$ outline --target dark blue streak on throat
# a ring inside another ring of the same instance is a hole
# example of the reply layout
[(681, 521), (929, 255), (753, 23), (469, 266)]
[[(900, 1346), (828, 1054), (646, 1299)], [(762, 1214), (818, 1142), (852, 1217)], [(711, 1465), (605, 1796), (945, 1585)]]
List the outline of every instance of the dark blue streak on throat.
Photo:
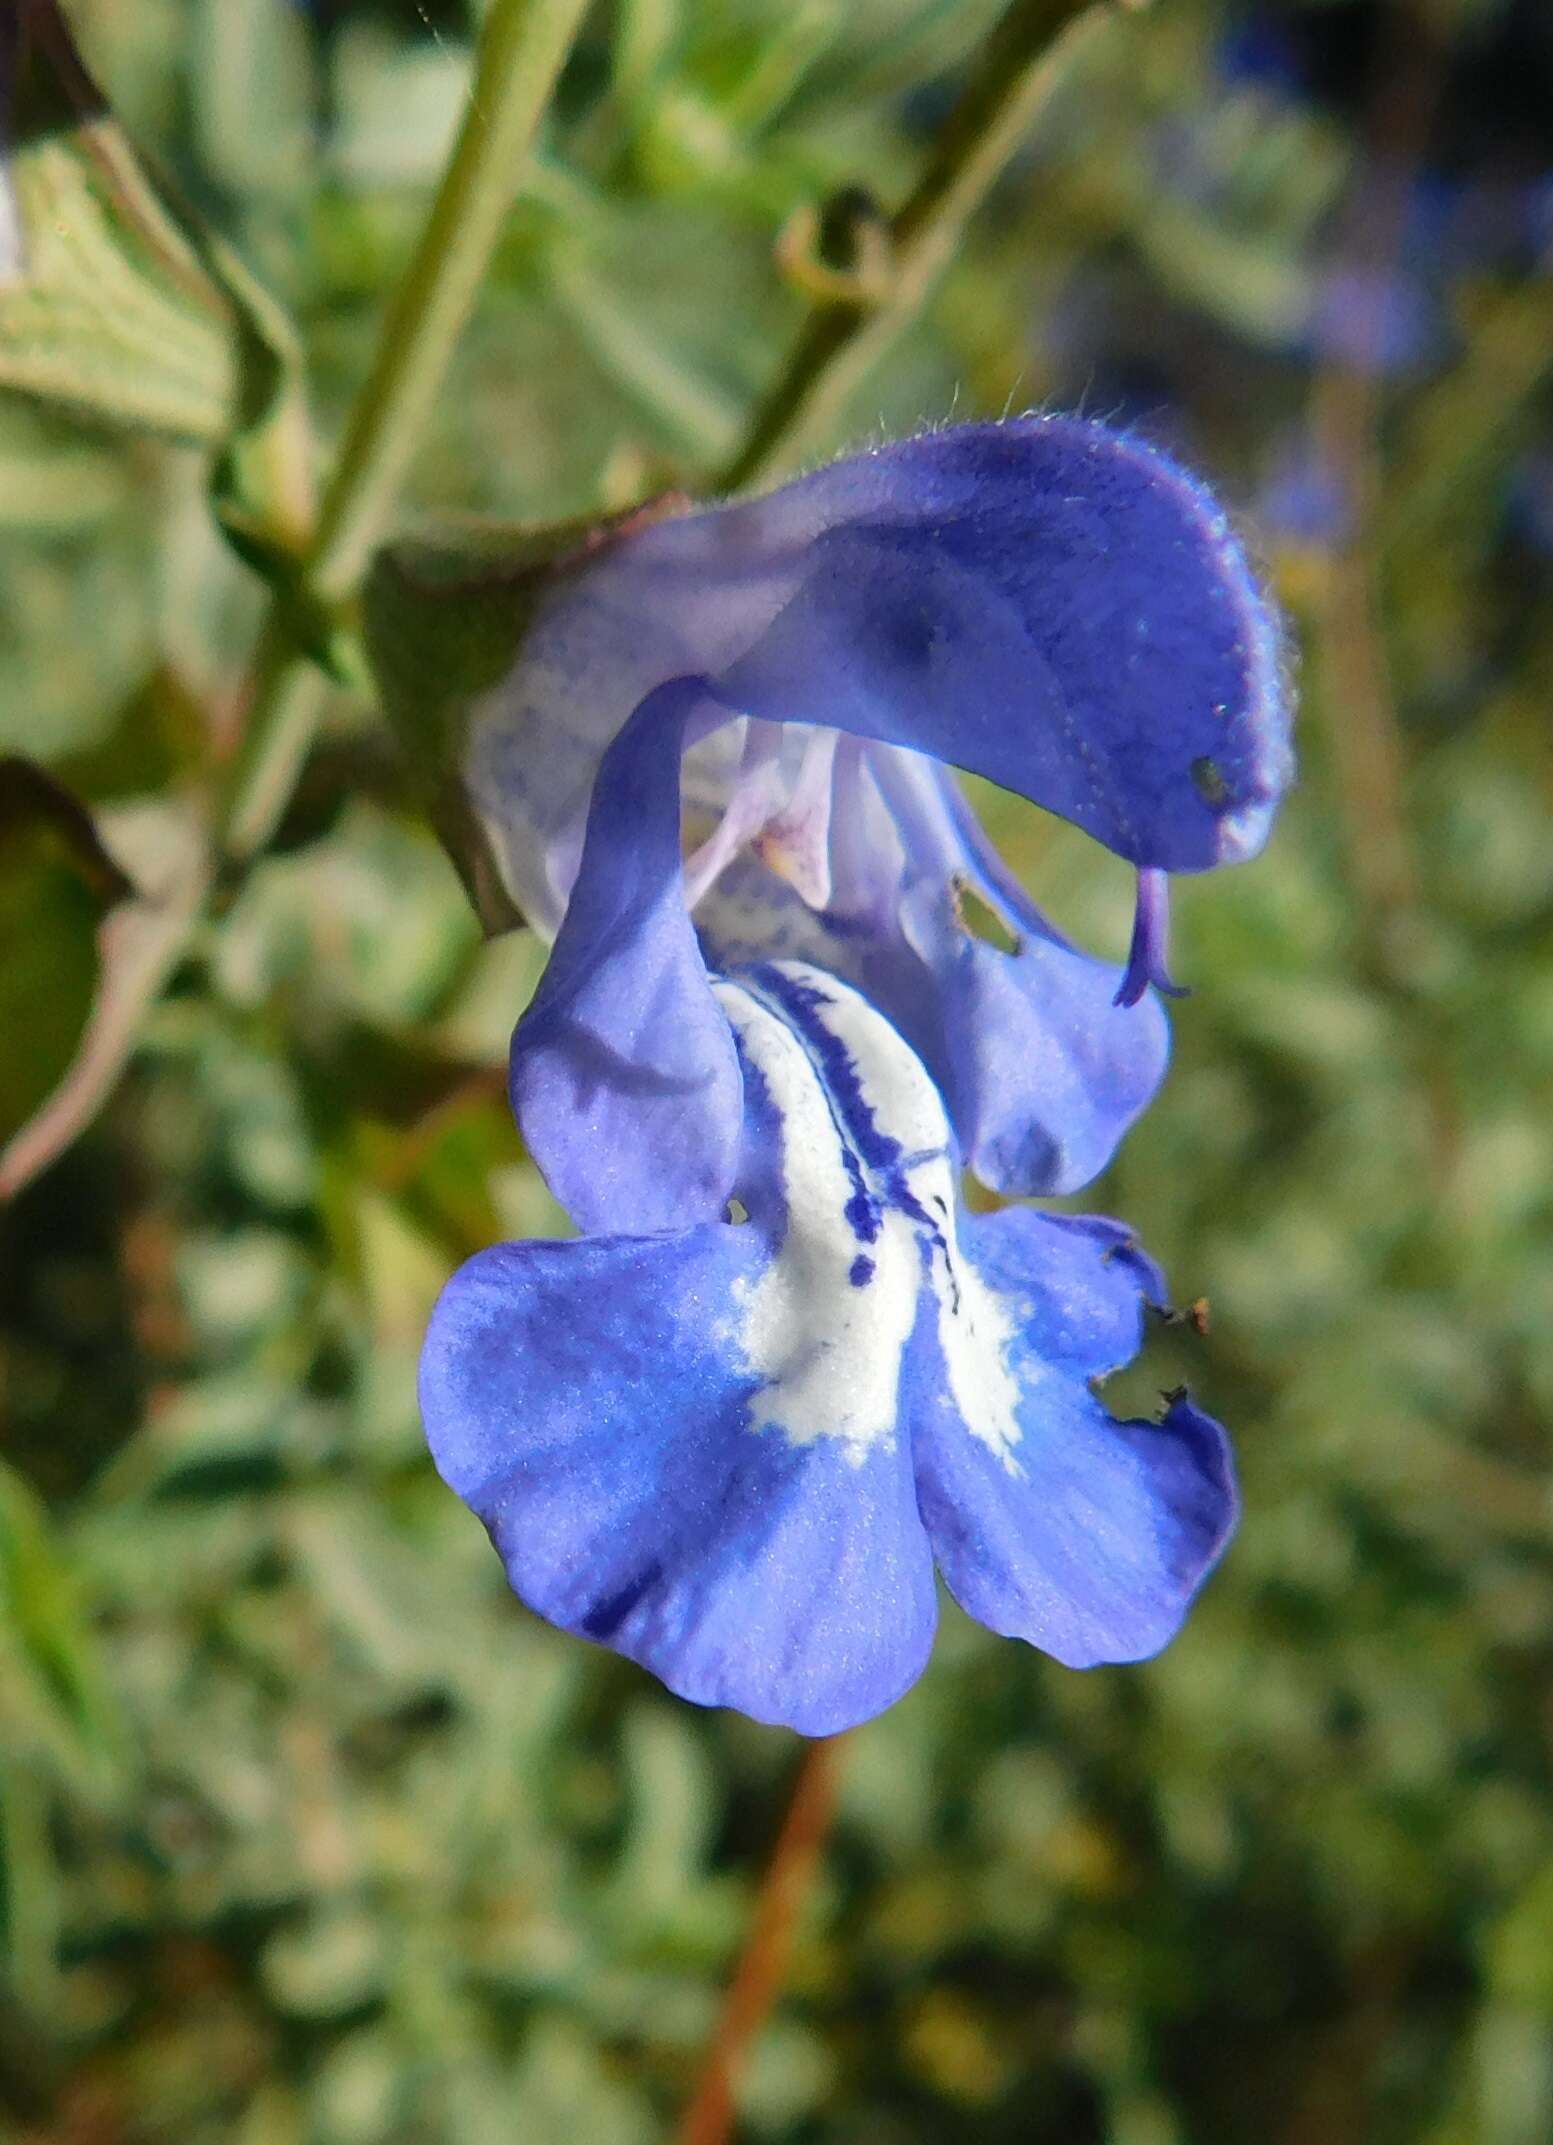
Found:
[(859, 1254), (853, 1260), (849, 1270), (849, 1280), (852, 1286), (859, 1288), (866, 1287), (875, 1275), (874, 1261), (865, 1254)]
[[(862, 1243), (874, 1243), (880, 1233), (882, 1205), (888, 1204), (908, 1216), (942, 1256), (957, 1299), (959, 1292), (949, 1245), (940, 1225), (915, 1196), (907, 1180), (902, 1144), (882, 1131), (866, 1101), (854, 1062), (845, 1045), (825, 1026), (820, 1010), (834, 1002), (823, 990), (788, 977), (764, 963), (751, 970), (751, 978), (780, 1009), (816, 1064), (850, 1179), (856, 1188), (844, 1211), (846, 1219)], [(858, 1258), (849, 1274), (854, 1286), (864, 1286), (873, 1275), (873, 1261)], [(864, 1164), (881, 1185), (882, 1197), (869, 1187)]]

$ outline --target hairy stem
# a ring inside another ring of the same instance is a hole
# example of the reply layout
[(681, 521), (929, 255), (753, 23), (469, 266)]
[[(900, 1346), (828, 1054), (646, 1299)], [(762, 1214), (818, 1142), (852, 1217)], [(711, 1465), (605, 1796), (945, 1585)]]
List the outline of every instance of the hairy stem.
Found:
[(724, 2145), (732, 2130), (735, 2090), (741, 2070), (781, 1988), (796, 1920), (819, 1865), (835, 1806), (838, 1756), (844, 1738), (839, 1736), (811, 1741), (799, 1763), (786, 1814), (763, 1879), (746, 1939), (695, 2092), (678, 2131), (678, 2145)]
[[(305, 594), (323, 616), (350, 602), (392, 510), (492, 256), (521, 177), (530, 145), (587, 6), (587, 0), (494, 0), (483, 27), (463, 124), (406, 274), (390, 307), (371, 372), (358, 398), (324, 496), (302, 580)], [(248, 857), (265, 844), (292, 794), (316, 726), (324, 689), (322, 676), (307, 655), (294, 646), (283, 619), (271, 618), (256, 658), (244, 736), (227, 788), (224, 847), (232, 858)]]
[(756, 413), (743, 444), (717, 479), (717, 489), (730, 490), (783, 473), (830, 441), (853, 394), (917, 316), (958, 248), (968, 221), (981, 205), (1079, 51), (1097, 37), (1114, 9), (1084, 0), (1011, 0), (983, 47), (972, 76), (946, 121), (927, 167), (909, 199), (889, 221), (890, 274), (883, 295), (828, 299), (812, 312), (771, 394)]

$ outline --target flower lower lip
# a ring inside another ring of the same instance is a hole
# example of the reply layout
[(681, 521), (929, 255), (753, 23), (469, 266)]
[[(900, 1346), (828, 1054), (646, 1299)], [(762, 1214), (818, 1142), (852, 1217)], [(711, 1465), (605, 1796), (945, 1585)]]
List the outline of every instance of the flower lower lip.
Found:
[(973, 1217), (958, 1196), (958, 1162), (942, 1097), (913, 1049), (861, 993), (813, 967), (776, 962), (714, 984), (744, 1066), (744, 1136), (737, 1197), (745, 1218), (656, 1233), (497, 1247), (469, 1262), (439, 1303), (423, 1361), (422, 1404), (438, 1467), (488, 1525), (518, 1594), (553, 1622), (637, 1659), (685, 1697), (825, 1735), (890, 1705), (924, 1668), (935, 1622), (934, 1563), (969, 1613), (1078, 1667), (1148, 1655), (1169, 1640), (1234, 1524), (1234, 1484), (1223, 1433), (1180, 1397), (1159, 1423), (1114, 1419), (1095, 1387), (1139, 1346), (1143, 1305), (1164, 1293), (1161, 1278), (1118, 1223), (1014, 1209)]

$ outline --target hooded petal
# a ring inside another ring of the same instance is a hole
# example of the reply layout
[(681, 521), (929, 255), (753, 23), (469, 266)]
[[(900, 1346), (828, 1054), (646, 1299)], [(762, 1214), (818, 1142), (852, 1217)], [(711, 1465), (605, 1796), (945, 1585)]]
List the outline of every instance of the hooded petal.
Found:
[(516, 672), (480, 711), (466, 776), (505, 851), (516, 893), (529, 914), (558, 916), (576, 862), (593, 766), (635, 708), (666, 679), (696, 676), (729, 712), (827, 726), (911, 748), (987, 776), (1073, 820), (1139, 866), (1190, 871), (1256, 850), (1291, 773), (1277, 627), (1218, 508), (1190, 476), (1146, 445), (1080, 419), (1035, 417), (926, 435), (835, 464), (761, 498), (648, 526), (604, 546), (586, 566), (560, 576), (536, 615)]
[(1023, 1638), (1073, 1668), (1146, 1658), (1167, 1644), (1232, 1532), (1237, 1506), (1232, 1464), (1223, 1431), (1182, 1396), (1172, 1400), (1161, 1423), (1114, 1420), (1089, 1385), (1136, 1352), (1143, 1299), (1160, 1295), (1160, 1278), (1116, 1223), (1006, 1210), (961, 1232), (983, 1338), (976, 1372), (935, 1388), (915, 1427), (919, 1502), (943, 1576), (965, 1610), (997, 1633)]

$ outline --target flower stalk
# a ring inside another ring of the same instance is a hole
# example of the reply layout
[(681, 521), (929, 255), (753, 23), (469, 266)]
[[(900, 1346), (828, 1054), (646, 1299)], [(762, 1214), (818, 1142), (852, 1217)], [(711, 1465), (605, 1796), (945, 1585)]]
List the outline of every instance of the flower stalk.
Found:
[[(300, 577), (303, 607), (325, 618), (347, 612), (397, 499), (518, 188), (536, 131), (585, 12), (588, 0), (494, 0), (483, 27), (462, 126), (416, 248), (387, 316), (372, 369), (353, 410)], [(241, 861), (264, 846), (292, 794), (319, 718), (325, 676), (278, 615), (264, 630), (255, 664), (243, 741), (230, 772), (224, 816), (224, 846), (228, 857)]]
[(1080, 52), (1089, 48), (1116, 11), (1106, 0), (1012, 0), (993, 30), (915, 188), (888, 226), (889, 273), (877, 292), (870, 277), (851, 295), (827, 297), (814, 308), (768, 398), (756, 413), (742, 444), (716, 480), (715, 490), (730, 491), (789, 472), (831, 441), (852, 396), (919, 315), (977, 212)]
[(784, 1979), (796, 1923), (820, 1864), (836, 1801), (842, 1736), (810, 1741), (799, 1763), (783, 1823), (766, 1869), (746, 1939), (692, 2099), (678, 2130), (678, 2145), (724, 2145), (731, 2134), (738, 2080), (756, 2039), (776, 1999)]

